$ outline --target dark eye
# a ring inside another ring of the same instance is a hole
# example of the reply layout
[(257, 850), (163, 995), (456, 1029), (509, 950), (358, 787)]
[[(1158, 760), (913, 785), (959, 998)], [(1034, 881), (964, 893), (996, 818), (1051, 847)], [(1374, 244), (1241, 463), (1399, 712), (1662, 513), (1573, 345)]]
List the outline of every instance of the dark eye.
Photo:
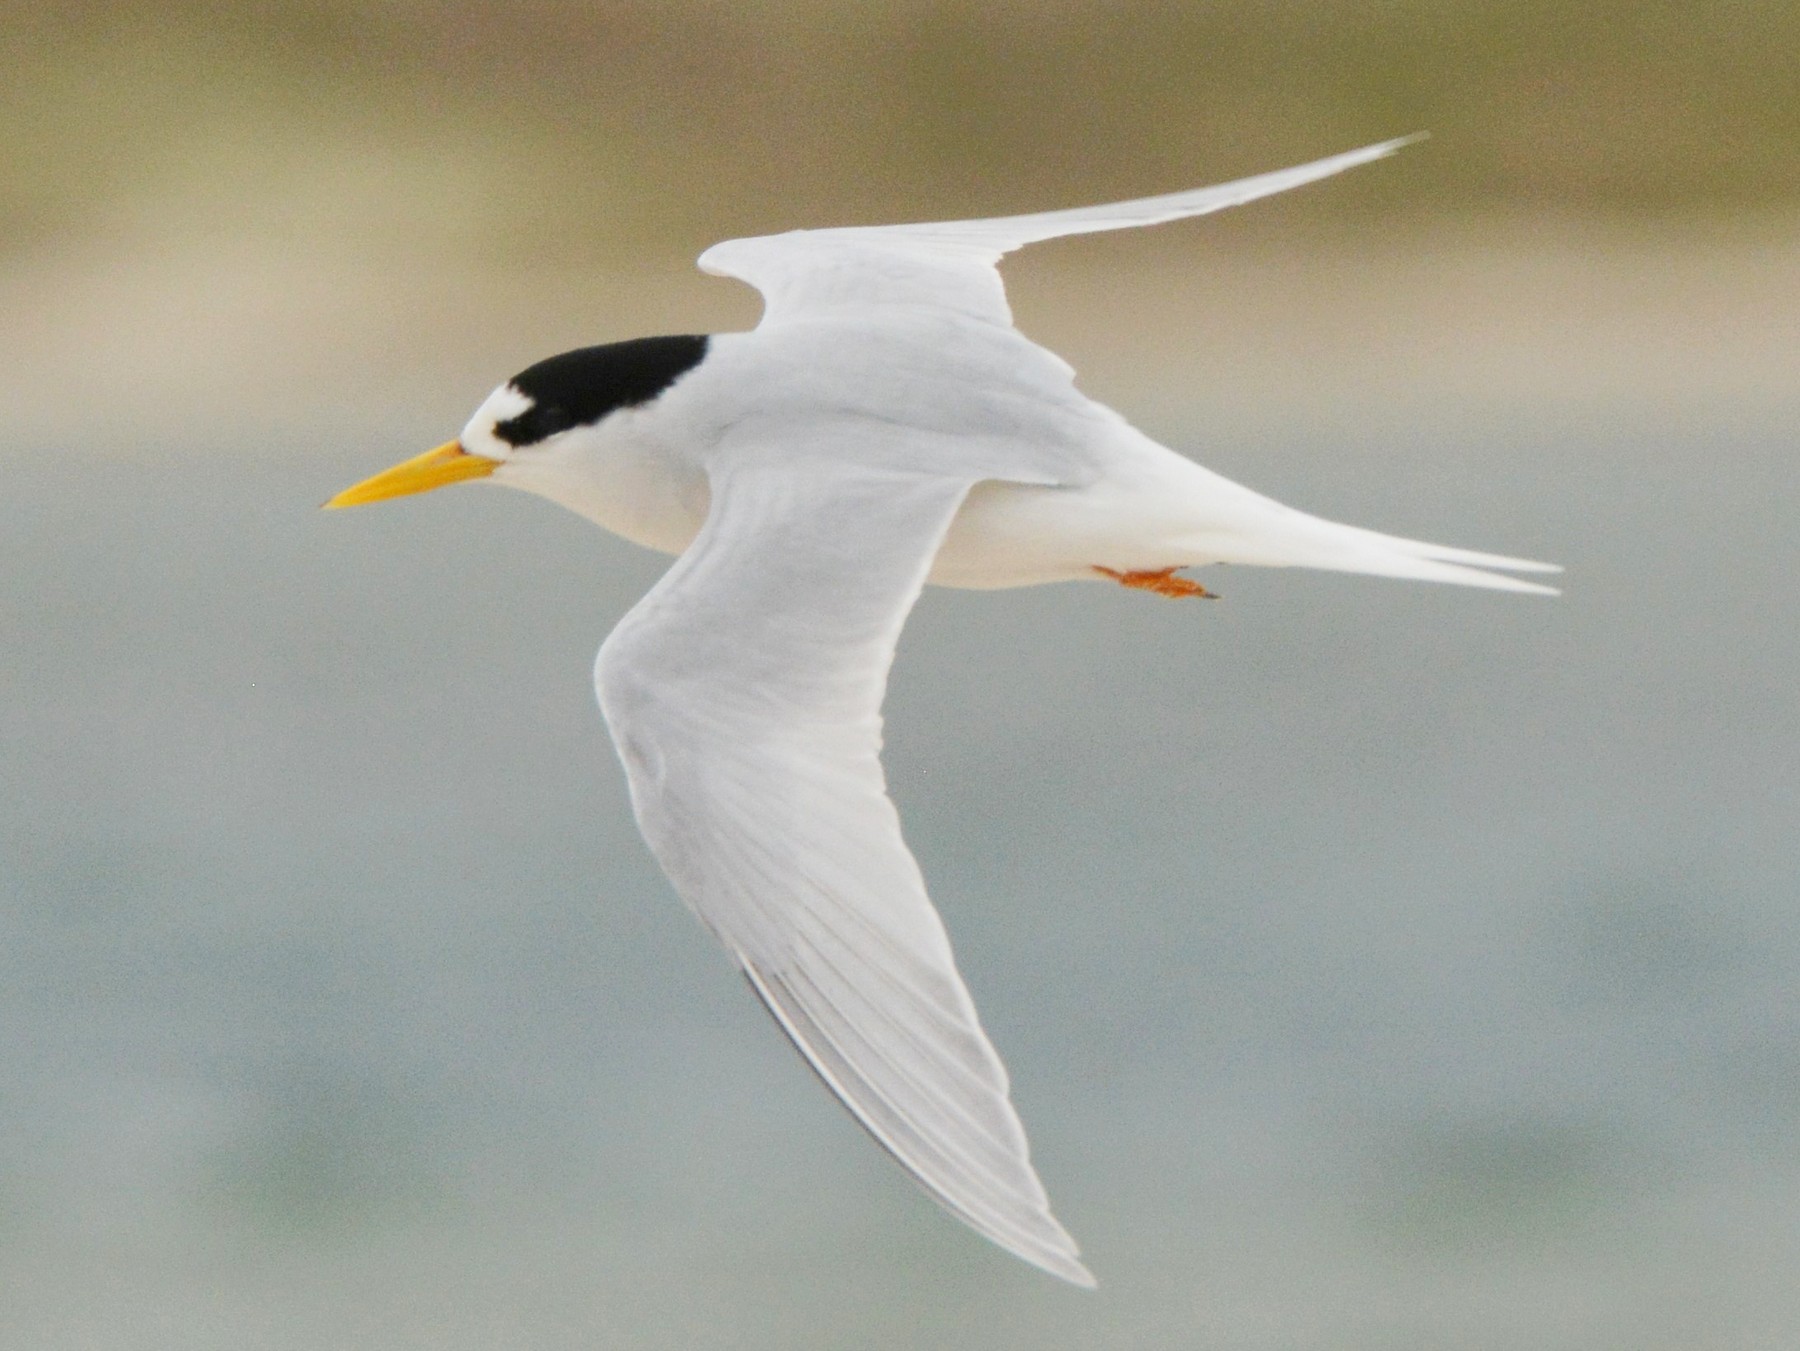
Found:
[(537, 404), (512, 418), (496, 424), (494, 434), (515, 448), (536, 443), (576, 425), (576, 417), (567, 409), (555, 403)]

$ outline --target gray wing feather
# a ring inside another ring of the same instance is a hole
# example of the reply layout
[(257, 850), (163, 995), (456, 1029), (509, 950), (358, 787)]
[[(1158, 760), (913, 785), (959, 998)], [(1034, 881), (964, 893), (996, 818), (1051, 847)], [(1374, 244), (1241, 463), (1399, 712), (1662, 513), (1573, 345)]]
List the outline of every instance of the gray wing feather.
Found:
[(595, 669), (600, 701), (625, 765), (640, 827), (676, 889), (731, 953), (760, 997), (824, 1082), (867, 1129), (943, 1207), (1004, 1248), (1068, 1280), (1092, 1285), (1072, 1240), (1052, 1216), (1008, 1094), (1008, 1076), (980, 1025), (899, 824), (880, 766), (881, 704), (895, 642), (948, 525), (973, 481), (784, 455), (779, 466), (742, 466), (714, 479), (710, 519), (693, 545), (606, 641)]
[(1295, 188), (1393, 154), (1418, 136), (1387, 141), (1301, 165), (1209, 187), (1103, 205), (980, 220), (807, 230), (721, 242), (700, 255), (701, 270), (746, 281), (764, 294), (768, 320), (847, 305), (926, 304), (1008, 323), (1012, 321), (996, 266), (1004, 254), (1030, 243), (1068, 235), (1146, 226), (1206, 214)]

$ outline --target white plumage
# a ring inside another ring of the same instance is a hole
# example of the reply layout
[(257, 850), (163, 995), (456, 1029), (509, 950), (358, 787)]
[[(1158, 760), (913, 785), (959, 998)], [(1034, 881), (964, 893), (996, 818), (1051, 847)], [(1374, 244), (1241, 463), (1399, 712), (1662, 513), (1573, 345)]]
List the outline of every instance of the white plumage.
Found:
[[(1195, 216), (1301, 185), (1393, 153), (1397, 140), (1233, 184), (1112, 205), (981, 221), (806, 231), (719, 243), (701, 256), (702, 269), (751, 282), (767, 300), (755, 331), (716, 337), (649, 397), (623, 400), (590, 420), (539, 406), (525, 375), (494, 393), (450, 448), (458, 477), (484, 476), (552, 498), (629, 539), (682, 556), (600, 648), (595, 680), (644, 835), (678, 892), (724, 945), (819, 1076), (884, 1147), (948, 1210), (1009, 1251), (1077, 1284), (1093, 1283), (1032, 1169), (1002, 1063), (981, 1028), (884, 786), (880, 709), (898, 632), (925, 582), (989, 588), (1104, 576), (1155, 583), (1173, 569), (1217, 562), (1322, 568), (1522, 591), (1550, 589), (1485, 569), (1554, 571), (1546, 565), (1391, 537), (1309, 516), (1231, 482), (1158, 445), (1076, 389), (1069, 366), (1015, 330), (995, 265), (1006, 252), (1032, 241)], [(521, 418), (543, 415), (550, 430), (521, 442)], [(340, 495), (343, 505), (417, 487)]]

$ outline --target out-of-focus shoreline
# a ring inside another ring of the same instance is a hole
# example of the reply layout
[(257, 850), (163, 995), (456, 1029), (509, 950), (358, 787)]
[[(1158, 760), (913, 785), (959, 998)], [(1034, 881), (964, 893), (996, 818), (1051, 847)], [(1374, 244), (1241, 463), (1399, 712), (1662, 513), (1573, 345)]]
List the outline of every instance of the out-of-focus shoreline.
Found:
[[(1717, 228), (1519, 219), (1410, 225), (1327, 245), (1258, 244), (1244, 232), (1188, 226), (1038, 247), (1008, 260), (1007, 279), (1020, 327), (1073, 362), (1090, 393), (1137, 408), (1208, 408), (1222, 415), (1306, 417), (1318, 409), (1436, 402), (1510, 406), (1526, 401), (1670, 407), (1791, 401), (1796, 338), (1800, 338), (1800, 227), (1777, 219)], [(500, 265), (450, 254), (399, 260), (261, 241), (176, 237), (39, 248), (0, 269), (0, 302), (20, 343), (0, 372), (0, 403), (10, 448), (76, 436), (124, 451), (143, 439), (360, 417), (453, 418), (507, 373), (556, 349), (653, 332), (729, 330), (754, 324), (759, 304), (748, 288), (699, 275), (688, 260), (706, 241), (679, 241), (621, 256), (615, 268)]]

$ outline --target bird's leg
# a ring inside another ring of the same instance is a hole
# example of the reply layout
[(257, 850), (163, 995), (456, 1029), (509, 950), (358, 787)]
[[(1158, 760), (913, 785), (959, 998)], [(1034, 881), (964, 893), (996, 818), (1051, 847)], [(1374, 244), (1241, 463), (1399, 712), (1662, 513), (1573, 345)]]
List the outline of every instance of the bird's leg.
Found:
[(1217, 594), (1211, 592), (1195, 581), (1175, 575), (1176, 569), (1171, 567), (1153, 571), (1119, 571), (1096, 564), (1095, 571), (1128, 587), (1150, 591), (1169, 598), (1193, 597), (1217, 600)]

